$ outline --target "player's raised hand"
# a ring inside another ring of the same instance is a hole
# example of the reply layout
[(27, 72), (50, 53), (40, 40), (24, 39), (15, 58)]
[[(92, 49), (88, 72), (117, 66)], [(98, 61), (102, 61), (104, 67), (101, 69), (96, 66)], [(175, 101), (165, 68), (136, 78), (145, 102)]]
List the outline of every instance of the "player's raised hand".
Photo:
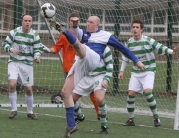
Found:
[(50, 53), (50, 49), (44, 45), (43, 46), (43, 51), (47, 53)]
[(176, 54), (179, 50), (179, 46), (177, 46), (173, 48), (173, 53), (171, 54)]
[(120, 72), (118, 75), (118, 79), (120, 80), (123, 80), (123, 73), (125, 72), (121, 71)]
[(143, 63), (139, 61), (136, 63), (136, 65), (139, 69), (144, 71), (146, 69)]
[(71, 21), (73, 22), (73, 26), (78, 26), (79, 24), (79, 18), (77, 17), (71, 17)]

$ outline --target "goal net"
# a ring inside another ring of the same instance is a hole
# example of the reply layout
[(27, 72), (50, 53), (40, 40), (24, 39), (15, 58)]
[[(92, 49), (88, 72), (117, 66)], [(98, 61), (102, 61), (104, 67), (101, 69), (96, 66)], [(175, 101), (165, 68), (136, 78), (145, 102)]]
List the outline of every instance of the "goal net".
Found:
[[(20, 25), (19, 22), (21, 19), (20, 15), (27, 13), (31, 14), (33, 17), (33, 24), (32, 28), (40, 35), (42, 43), (48, 47), (51, 48), (59, 37), (59, 33), (51, 27), (49, 28), (44, 19), (40, 15), (40, 6), (47, 2), (54, 4), (57, 9), (55, 17), (57, 21), (68, 27), (68, 15), (72, 12), (78, 12), (80, 17), (80, 27), (85, 29), (87, 18), (91, 15), (97, 15), (101, 20), (100, 28), (110, 32), (116, 36), (121, 42), (125, 43), (132, 35), (130, 26), (133, 19), (141, 19), (144, 23), (144, 30), (143, 34), (151, 37), (170, 48), (172, 48), (179, 43), (179, 2), (175, 0), (96, 0), (18, 0), (14, 1), (10, 0), (0, 0), (0, 40), (2, 43), (9, 32), (11, 30), (16, 26)], [(176, 109), (178, 82), (179, 67), (178, 60), (178, 54), (170, 56), (162, 56), (156, 54), (157, 68), (153, 93), (156, 99), (159, 116), (178, 118), (178, 108)], [(62, 68), (60, 53), (56, 55), (44, 53), (43, 52), (41, 64), (34, 63), (34, 81), (35, 81), (33, 89), (34, 93), (34, 106), (41, 107), (47, 106), (50, 107), (60, 107), (64, 105), (55, 105), (50, 103), (50, 98), (52, 94), (60, 91), (61, 90), (65, 80)], [(125, 77), (122, 82), (117, 79), (121, 63), (121, 54), (111, 48), (113, 52), (114, 66), (114, 72), (106, 94), (106, 102), (110, 111), (127, 112), (126, 107), (127, 101), (126, 101), (128, 93), (127, 91), (132, 63), (128, 65), (125, 71)], [(9, 55), (0, 47), (0, 106), (10, 106), (8, 95), (7, 63)], [(144, 95), (138, 94), (136, 98), (136, 106), (135, 113), (148, 115), (152, 115)], [(81, 98), (81, 107), (94, 108), (88, 96)], [(19, 106), (25, 106), (24, 94), (24, 90), (20, 89), (18, 92), (18, 102)], [(175, 126), (175, 129), (178, 129), (178, 122)]]

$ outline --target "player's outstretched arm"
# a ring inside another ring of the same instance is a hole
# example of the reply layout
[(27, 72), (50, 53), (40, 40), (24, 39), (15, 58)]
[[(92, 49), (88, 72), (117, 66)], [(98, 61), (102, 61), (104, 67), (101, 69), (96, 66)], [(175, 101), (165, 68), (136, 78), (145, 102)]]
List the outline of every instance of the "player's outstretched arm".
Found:
[(47, 53), (50, 53), (51, 52), (49, 48), (44, 45), (43, 46), (43, 51)]
[(177, 46), (173, 48), (173, 50), (172, 54), (176, 54), (179, 50), (179, 46)]

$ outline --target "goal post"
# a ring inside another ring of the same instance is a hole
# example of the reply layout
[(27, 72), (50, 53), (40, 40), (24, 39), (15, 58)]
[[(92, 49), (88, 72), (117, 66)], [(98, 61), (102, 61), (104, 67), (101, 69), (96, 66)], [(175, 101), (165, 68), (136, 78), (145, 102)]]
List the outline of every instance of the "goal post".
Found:
[(174, 130), (179, 130), (179, 80), (178, 82), (178, 86), (177, 93), (176, 106), (175, 112), (174, 125)]
[[(47, 24), (47, 19), (43, 19), (45, 20), (45, 23), (48, 28), (50, 35), (52, 38), (54, 45), (56, 42), (56, 41), (50, 27), (48, 23)], [(63, 59), (60, 52), (58, 52), (59, 59), (61, 64), (63, 63)], [(38, 0), (36, 0), (38, 4), (39, 8), (39, 10), (42, 5), (40, 1)]]

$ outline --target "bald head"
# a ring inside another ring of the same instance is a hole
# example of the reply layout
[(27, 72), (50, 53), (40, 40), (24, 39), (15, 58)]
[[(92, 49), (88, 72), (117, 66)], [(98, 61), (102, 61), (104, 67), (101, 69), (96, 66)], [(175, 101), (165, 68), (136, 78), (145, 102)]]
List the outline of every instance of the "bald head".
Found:
[(95, 16), (90, 16), (87, 21), (87, 27), (86, 28), (87, 32), (92, 33), (97, 31), (100, 25), (100, 21), (99, 17)]
[(100, 20), (98, 16), (91, 16), (88, 18), (94, 20), (94, 22), (97, 22), (95, 23), (100, 24)]

